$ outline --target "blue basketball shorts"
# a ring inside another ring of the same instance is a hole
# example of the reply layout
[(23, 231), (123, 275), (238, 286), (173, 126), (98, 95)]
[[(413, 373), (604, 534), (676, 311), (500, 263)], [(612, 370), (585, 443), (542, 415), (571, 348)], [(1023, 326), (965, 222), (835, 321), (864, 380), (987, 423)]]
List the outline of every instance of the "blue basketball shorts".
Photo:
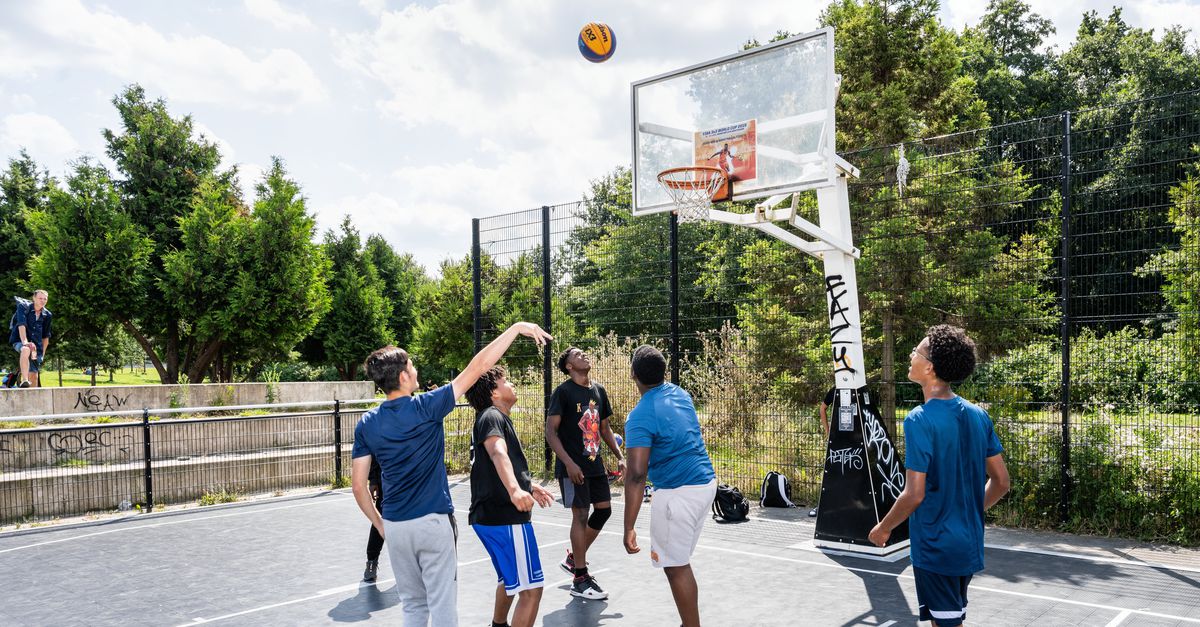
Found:
[(524, 590), (544, 587), (544, 578), (537, 543), (532, 524), (527, 522), (522, 524), (504, 525), (472, 525), (472, 528), (480, 539), (489, 555), (498, 576), (498, 581), (503, 584), (508, 595), (512, 596)]
[(933, 621), (937, 627), (954, 627), (962, 624), (966, 618), (967, 590), (973, 575), (961, 576), (949, 576), (931, 572), (914, 566), (913, 569), (921, 621)]

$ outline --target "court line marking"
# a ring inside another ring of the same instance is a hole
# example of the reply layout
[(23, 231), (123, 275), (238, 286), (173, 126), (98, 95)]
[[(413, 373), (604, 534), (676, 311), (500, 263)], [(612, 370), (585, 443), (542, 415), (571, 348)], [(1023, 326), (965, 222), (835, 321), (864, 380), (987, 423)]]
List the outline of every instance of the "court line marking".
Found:
[(1161, 569), (1184, 572), (1200, 573), (1200, 567), (1176, 565), (1170, 565), (1159, 562), (1153, 562), (1124, 558), (1114, 558), (1090, 555), (1082, 553), (1074, 553), (1042, 549), (985, 543), (985, 548), (1034, 554), (1053, 557), (1061, 557), (1096, 562)]
[[(973, 583), (970, 590), (981, 590), (1001, 594), (1105, 610), (1120, 613), (1124, 612), (1191, 623), (1200, 624), (1200, 619), (1136, 609), (1064, 599), (1050, 596), (994, 588)], [(697, 548), (737, 554), (741, 555), (829, 568), (912, 580), (914, 576), (847, 566), (840, 564), (819, 562), (786, 557), (702, 544), (698, 544)]]
[[(379, 587), (394, 583), (396, 579), (392, 578), (369, 583), (361, 582), (326, 589), (305, 597), (280, 602), (240, 611), (211, 618), (198, 617), (187, 623), (182, 623), (180, 627), (188, 625), (206, 624), (286, 606), (305, 602), (337, 594), (353, 591), (364, 587), (373, 585)], [(456, 564), (460, 568), (484, 562), (490, 562), (491, 556)], [(539, 552), (544, 548), (570, 543), (569, 539), (538, 545)]]
[(263, 509), (255, 508), (247, 508), (242, 511), (198, 517), (181, 517), (177, 519), (154, 523), (140, 524), (132, 526), (115, 528), (91, 533), (83, 534), (4, 549), (0, 549), (0, 554), (54, 544), (89, 538), (121, 532), (151, 528), (246, 515), (319, 505), (346, 503), (346, 499), (342, 498), (336, 499), (323, 498), (309, 502)]
[(1105, 627), (1116, 627), (1125, 621), (1125, 620), (1132, 613), (1128, 610), (1122, 612), (1106, 625)]

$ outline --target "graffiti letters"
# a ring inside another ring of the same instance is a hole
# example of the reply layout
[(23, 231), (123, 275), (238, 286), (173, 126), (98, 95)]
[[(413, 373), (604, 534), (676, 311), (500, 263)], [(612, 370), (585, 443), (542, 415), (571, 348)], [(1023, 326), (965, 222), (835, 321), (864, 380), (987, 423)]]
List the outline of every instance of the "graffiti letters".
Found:
[(862, 454), (863, 450), (860, 446), (842, 449), (834, 450), (830, 452), (830, 465), (840, 465), (840, 471), (844, 474), (848, 468), (852, 470), (861, 470), (863, 466)]
[(85, 411), (108, 411), (119, 410), (127, 404), (131, 394), (127, 394), (123, 397), (106, 393), (102, 395), (90, 390), (85, 391), (81, 391), (77, 393), (77, 400), (74, 406), (75, 410), (81, 408)]
[(115, 436), (108, 430), (102, 431), (86, 431), (81, 434), (69, 433), (52, 433), (47, 438), (47, 447), (57, 455), (80, 456), (93, 456), (115, 445), (120, 452), (127, 453), (131, 450), (132, 437), (129, 433)]
[(845, 287), (845, 283), (841, 275), (830, 275), (825, 277), (825, 283), (829, 304), (830, 337), (833, 350), (833, 357), (835, 368), (835, 374), (842, 372), (856, 372), (849, 355), (849, 346), (853, 342), (837, 337), (844, 331), (853, 327), (847, 314), (851, 309), (840, 300), (849, 292)]
[(886, 431), (878, 420), (873, 411), (862, 411), (863, 420), (867, 444), (873, 451), (877, 469), (881, 476), (883, 489), (892, 495), (893, 499), (898, 498), (905, 485), (905, 477), (900, 465), (899, 460)]

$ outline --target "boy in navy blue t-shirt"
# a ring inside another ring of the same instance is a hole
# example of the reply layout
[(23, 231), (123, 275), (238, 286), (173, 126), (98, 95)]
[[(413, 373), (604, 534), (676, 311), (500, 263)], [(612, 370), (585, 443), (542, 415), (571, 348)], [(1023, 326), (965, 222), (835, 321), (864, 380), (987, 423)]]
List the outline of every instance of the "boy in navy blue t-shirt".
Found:
[(962, 381), (974, 371), (976, 360), (974, 343), (961, 328), (941, 324), (929, 329), (926, 336), (910, 354), (909, 380), (921, 385), (926, 403), (909, 412), (904, 422), (907, 467), (905, 488), (887, 515), (870, 531), (869, 540), (884, 547), (893, 529), (908, 517), (912, 561), (921, 620), (929, 620), (939, 627), (956, 627), (966, 618), (967, 589), (973, 575), (984, 568), (984, 511), (1000, 500), (1009, 488), (1009, 476), (992, 422), (984, 410), (954, 394), (949, 384)]
[[(407, 352), (391, 345), (377, 350), (366, 359), (366, 373), (388, 397), (381, 405), (366, 412), (356, 427), (353, 451), (352, 491), (361, 510), (384, 537), (402, 604), (405, 625), (457, 625), (456, 538), (457, 534), (444, 459), (444, 418), (454, 409), (455, 401), (500, 359), (518, 335), (527, 335), (541, 346), (552, 337), (535, 324), (521, 322), (513, 325), (477, 354), (453, 382), (427, 394), (412, 395), (418, 388), (418, 373)], [(382, 513), (377, 510), (367, 482), (373, 458), (379, 461), (384, 495)]]

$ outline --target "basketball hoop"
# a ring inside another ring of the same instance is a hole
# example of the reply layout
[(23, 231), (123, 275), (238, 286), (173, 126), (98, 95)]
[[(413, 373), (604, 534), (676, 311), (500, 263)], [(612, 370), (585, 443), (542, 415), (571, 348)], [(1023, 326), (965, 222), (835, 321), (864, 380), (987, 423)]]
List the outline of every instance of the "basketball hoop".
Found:
[(720, 168), (707, 166), (689, 166), (668, 169), (658, 173), (658, 180), (676, 207), (678, 216), (680, 222), (696, 222), (708, 219), (714, 197), (726, 187), (727, 175)]

